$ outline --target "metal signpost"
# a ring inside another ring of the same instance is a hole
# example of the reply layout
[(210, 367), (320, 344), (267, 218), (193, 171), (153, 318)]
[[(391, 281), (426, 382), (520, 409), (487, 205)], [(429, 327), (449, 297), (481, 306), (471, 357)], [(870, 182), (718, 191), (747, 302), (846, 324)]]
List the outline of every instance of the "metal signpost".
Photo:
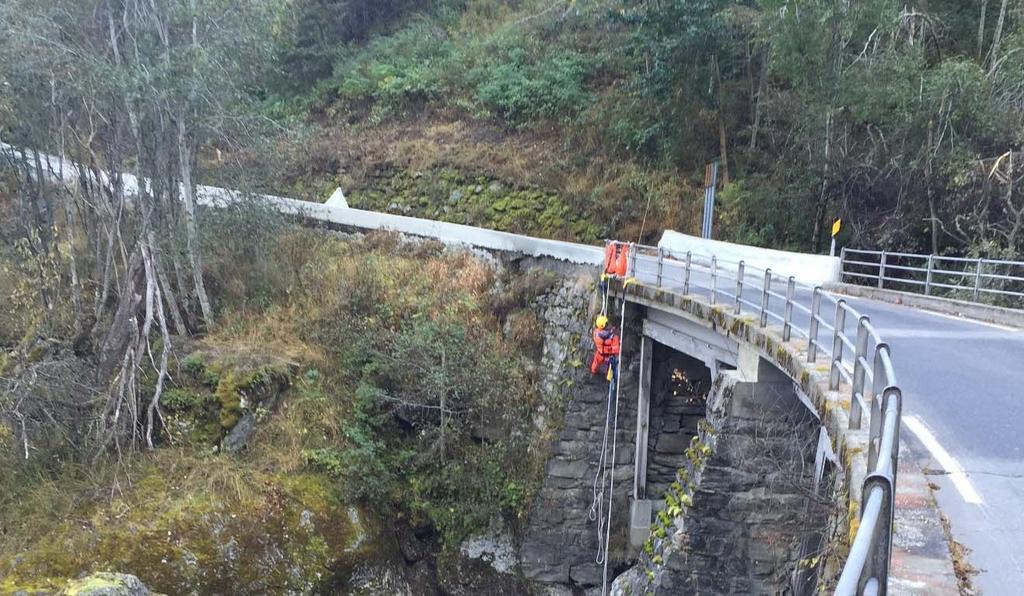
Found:
[(717, 182), (717, 176), (718, 162), (712, 162), (706, 166), (705, 172), (704, 189), (704, 207), (701, 237), (706, 239), (710, 239), (712, 235), (713, 213), (714, 208), (715, 190)]
[(830, 251), (829, 256), (835, 257), (836, 238), (841, 228), (841, 220), (842, 219), (838, 218), (833, 221), (831, 232), (831, 238)]

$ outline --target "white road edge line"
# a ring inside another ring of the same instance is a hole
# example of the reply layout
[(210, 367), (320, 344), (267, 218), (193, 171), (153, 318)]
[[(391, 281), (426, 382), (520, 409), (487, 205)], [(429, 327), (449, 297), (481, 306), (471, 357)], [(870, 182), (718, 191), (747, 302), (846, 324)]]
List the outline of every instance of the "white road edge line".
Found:
[(961, 465), (946, 449), (941, 446), (936, 438), (920, 419), (912, 415), (905, 415), (901, 419), (906, 426), (922, 443), (932, 456), (945, 471), (959, 493), (966, 503), (981, 505), (983, 501), (981, 497), (967, 477)]

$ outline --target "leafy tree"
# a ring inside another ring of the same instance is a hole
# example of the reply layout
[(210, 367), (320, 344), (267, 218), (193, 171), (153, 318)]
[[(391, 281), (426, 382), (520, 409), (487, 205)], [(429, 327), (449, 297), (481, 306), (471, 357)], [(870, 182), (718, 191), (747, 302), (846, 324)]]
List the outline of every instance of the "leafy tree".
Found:
[(299, 92), (330, 76), (335, 63), (343, 53), (346, 46), (354, 42), (364, 40), (381, 27), (385, 26), (403, 12), (408, 6), (419, 4), (408, 0), (298, 0), (287, 3), (287, 8), (281, 16), (277, 41), (281, 72), (280, 84), (287, 92)]

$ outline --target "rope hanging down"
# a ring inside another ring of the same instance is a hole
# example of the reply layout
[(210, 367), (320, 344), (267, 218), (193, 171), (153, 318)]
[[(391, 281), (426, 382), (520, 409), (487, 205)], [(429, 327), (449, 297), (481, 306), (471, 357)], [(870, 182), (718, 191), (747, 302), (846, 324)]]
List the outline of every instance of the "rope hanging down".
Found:
[[(610, 381), (606, 404), (606, 415), (601, 452), (598, 464), (598, 470), (594, 478), (592, 493), (593, 497), (588, 516), (590, 522), (597, 521), (597, 528), (598, 546), (595, 561), (598, 565), (603, 564), (606, 556), (604, 538), (605, 517), (603, 508), (605, 487), (607, 475), (604, 470), (607, 459), (608, 435), (611, 422), (611, 408), (614, 390), (614, 386)], [(597, 487), (600, 481), (600, 488)]]
[[(614, 471), (617, 446), (617, 431), (620, 389), (621, 385), (621, 338), (625, 323), (626, 301), (624, 295), (621, 302), (619, 331), (620, 335), (620, 347), (614, 363), (610, 364), (608, 381), (609, 387), (606, 403), (606, 416), (601, 451), (592, 489), (593, 499), (588, 515), (590, 521), (597, 521), (598, 546), (595, 562), (603, 566), (602, 595), (608, 596), (608, 564), (614, 488)], [(602, 301), (601, 314), (606, 316), (608, 304), (608, 291), (607, 276), (603, 273), (601, 279)], [(623, 292), (629, 283), (636, 283), (632, 278), (625, 278), (623, 282)], [(608, 452), (609, 430), (611, 430), (611, 458)], [(608, 485), (607, 498), (607, 513), (605, 513), (605, 489)]]
[(602, 596), (608, 596), (608, 552), (610, 541), (610, 532), (613, 507), (614, 485), (614, 470), (617, 440), (617, 423), (619, 407), (619, 396), (621, 384), (621, 344), (623, 337), (626, 304), (625, 295), (626, 287), (633, 279), (626, 279), (623, 283), (623, 291), (620, 320), (620, 349), (619, 356), (616, 361), (616, 372), (614, 376), (614, 411), (612, 427), (612, 443), (609, 482), (608, 512), (605, 527), (604, 556), (603, 567)]
[[(607, 461), (608, 441), (609, 428), (611, 424), (611, 407), (616, 385), (609, 381), (606, 402), (606, 413), (601, 450), (592, 488), (592, 502), (588, 514), (588, 519), (592, 522), (597, 521), (597, 530), (598, 546), (595, 561), (599, 565), (603, 564), (606, 553), (605, 549), (604, 534), (605, 519), (604, 512), (604, 495), (607, 476), (605, 469)], [(607, 273), (602, 272), (599, 285), (602, 296), (600, 315), (605, 316), (607, 311), (609, 289)]]

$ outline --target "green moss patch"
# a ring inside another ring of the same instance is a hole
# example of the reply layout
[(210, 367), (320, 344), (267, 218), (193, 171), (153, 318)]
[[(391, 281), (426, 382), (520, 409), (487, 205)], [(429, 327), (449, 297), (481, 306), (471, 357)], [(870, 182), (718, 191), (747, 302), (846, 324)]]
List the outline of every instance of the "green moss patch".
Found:
[(590, 242), (598, 241), (603, 230), (583, 216), (582, 210), (557, 193), (534, 188), (519, 187), (484, 176), (473, 176), (448, 168), (436, 168), (424, 172), (382, 168), (379, 175), (363, 188), (354, 189), (350, 200), (354, 207), (397, 213), (413, 216), (536, 236)]
[(247, 409), (255, 411), (262, 404), (271, 408), (291, 384), (293, 373), (291, 365), (258, 353), (234, 350), (199, 349), (182, 359), (177, 373), (171, 376), (178, 384), (165, 389), (160, 401), (167, 423), (166, 431), (173, 442), (184, 442), (203, 447), (212, 447), (241, 420)]
[[(202, 459), (184, 458), (173, 471), (149, 467), (131, 490), (109, 502), (77, 512), (73, 521), (64, 522), (26, 551), (0, 565), (10, 571), (0, 589), (51, 588), (84, 573), (113, 569), (136, 575), (152, 590), (172, 594), (205, 593), (236, 594), (315, 593), (332, 567), (353, 565), (363, 557), (377, 556), (367, 539), (369, 519), (360, 511), (353, 516), (327, 478), (313, 474), (270, 474), (242, 466), (230, 470), (223, 466), (209, 467)], [(74, 584), (76, 590), (87, 592), (112, 578), (96, 576)]]

